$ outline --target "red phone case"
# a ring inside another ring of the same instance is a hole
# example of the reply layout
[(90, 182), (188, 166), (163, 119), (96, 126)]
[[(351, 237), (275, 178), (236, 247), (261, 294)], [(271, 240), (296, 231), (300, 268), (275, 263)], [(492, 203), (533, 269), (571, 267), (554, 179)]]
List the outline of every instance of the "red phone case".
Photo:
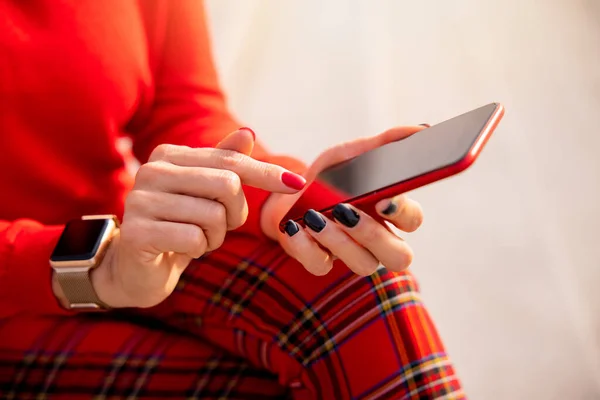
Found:
[[(440, 180), (457, 174), (463, 171), (473, 164), (504, 114), (504, 107), (498, 103), (494, 112), (490, 117), (487, 123), (481, 131), (477, 139), (464, 157), (453, 164), (437, 169), (407, 180), (399, 182), (377, 190), (346, 200), (345, 203), (349, 203), (371, 216), (379, 221), (385, 220), (376, 211), (374, 205), (381, 200), (399, 195)], [(328, 218), (333, 219), (331, 213), (335, 205), (318, 211)], [(279, 229), (284, 233), (284, 226), (287, 220), (284, 218), (279, 225)], [(302, 226), (305, 226), (301, 216), (293, 220)]]

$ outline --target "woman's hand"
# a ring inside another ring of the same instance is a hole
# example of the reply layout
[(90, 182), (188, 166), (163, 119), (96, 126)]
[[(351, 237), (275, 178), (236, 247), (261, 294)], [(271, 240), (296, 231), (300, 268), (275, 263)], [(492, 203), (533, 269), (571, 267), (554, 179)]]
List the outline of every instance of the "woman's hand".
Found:
[[(341, 260), (353, 271), (357, 274), (366, 276), (372, 274), (380, 263), (392, 271), (398, 272), (407, 268), (412, 261), (413, 253), (408, 244), (392, 232), (388, 228), (365, 213), (347, 204), (339, 203), (333, 210), (334, 221), (313, 210), (308, 210), (304, 216), (305, 228), (301, 227), (293, 221), (288, 221), (285, 226), (285, 233), (280, 233), (280, 242), (289, 254), (300, 262), (310, 272), (316, 275), (324, 275), (330, 271), (335, 256)], [(419, 204), (403, 195), (382, 201), (375, 206), (379, 214), (398, 228), (406, 232), (412, 232), (419, 227), (423, 219), (422, 209)]]
[[(371, 275), (381, 263), (391, 271), (402, 271), (410, 265), (414, 254), (409, 245), (385, 226), (367, 214), (347, 204), (338, 204), (333, 211), (333, 221), (313, 210), (308, 210), (304, 216), (305, 229), (292, 221), (288, 221), (285, 226), (285, 233), (278, 232), (277, 225), (301, 194), (292, 196), (271, 195), (264, 207), (261, 219), (261, 226), (266, 234), (279, 242), (289, 255), (295, 258), (310, 272), (316, 275), (323, 275), (331, 270), (334, 259), (339, 258), (352, 270), (359, 275)], [(389, 142), (402, 139), (425, 128), (422, 126), (395, 128), (373, 137), (359, 139), (336, 146), (323, 153), (305, 173), (307, 180), (312, 181), (318, 173), (329, 166), (353, 157)], [(423, 213), (419, 204), (403, 195), (381, 201), (374, 206), (379, 215), (402, 231), (411, 232), (417, 229), (422, 223)]]
[(303, 178), (277, 165), (260, 162), (249, 157), (254, 141), (251, 131), (242, 129), (229, 136), (215, 148), (191, 148), (182, 146), (164, 145), (157, 147), (146, 164), (141, 166), (136, 176), (134, 187), (126, 199), (125, 210), (120, 232), (111, 244), (105, 260), (92, 272), (92, 281), (100, 299), (111, 307), (148, 307), (158, 304), (172, 293), (182, 273), (192, 259), (218, 248), (223, 243), (226, 232), (242, 225), (246, 220), (248, 208), (242, 189), (242, 183), (278, 193), (296, 193), (305, 183)]

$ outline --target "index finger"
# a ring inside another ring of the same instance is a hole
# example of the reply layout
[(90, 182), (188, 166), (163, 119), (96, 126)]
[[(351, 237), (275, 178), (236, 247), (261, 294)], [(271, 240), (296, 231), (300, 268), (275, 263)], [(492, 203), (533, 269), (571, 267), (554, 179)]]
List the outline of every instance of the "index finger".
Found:
[(193, 148), (185, 146), (167, 145), (160, 145), (152, 154), (149, 161), (163, 161), (185, 167), (202, 167), (228, 170), (238, 174), (243, 184), (273, 192), (289, 194), (295, 193), (304, 188), (306, 181), (303, 177), (275, 164), (259, 161), (241, 153), (232, 150), (209, 148)]

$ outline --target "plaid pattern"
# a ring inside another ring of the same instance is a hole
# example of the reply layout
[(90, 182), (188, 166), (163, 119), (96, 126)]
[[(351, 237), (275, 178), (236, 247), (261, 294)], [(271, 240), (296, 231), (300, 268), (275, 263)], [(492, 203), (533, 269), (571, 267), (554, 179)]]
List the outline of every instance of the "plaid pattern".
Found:
[(154, 309), (67, 318), (21, 317), (3, 321), (0, 327), (0, 397), (12, 399), (147, 398), (230, 399), (463, 399), (464, 395), (433, 324), (421, 301), (415, 282), (409, 273), (395, 274), (381, 268), (368, 278), (356, 276), (339, 262), (326, 277), (312, 276), (272, 242), (262, 242), (248, 236), (231, 234), (221, 249), (192, 263), (186, 271), (173, 295)]

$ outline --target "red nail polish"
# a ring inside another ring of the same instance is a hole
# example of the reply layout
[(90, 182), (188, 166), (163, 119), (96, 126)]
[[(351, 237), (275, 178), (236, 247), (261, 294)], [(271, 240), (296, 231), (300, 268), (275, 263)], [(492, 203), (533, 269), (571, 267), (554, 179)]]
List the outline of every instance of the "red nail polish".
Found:
[(241, 130), (246, 130), (252, 134), (253, 138), (253, 140), (256, 140), (256, 136), (254, 132), (251, 128), (247, 127), (242, 127), (238, 129)]
[(281, 181), (287, 186), (293, 189), (299, 190), (303, 189), (306, 184), (306, 180), (302, 177), (296, 174), (291, 173), (286, 171), (285, 173), (284, 171), (281, 177)]
[(431, 125), (427, 123), (422, 123), (418, 125), (423, 126), (426, 128), (432, 127), (431, 126)]

